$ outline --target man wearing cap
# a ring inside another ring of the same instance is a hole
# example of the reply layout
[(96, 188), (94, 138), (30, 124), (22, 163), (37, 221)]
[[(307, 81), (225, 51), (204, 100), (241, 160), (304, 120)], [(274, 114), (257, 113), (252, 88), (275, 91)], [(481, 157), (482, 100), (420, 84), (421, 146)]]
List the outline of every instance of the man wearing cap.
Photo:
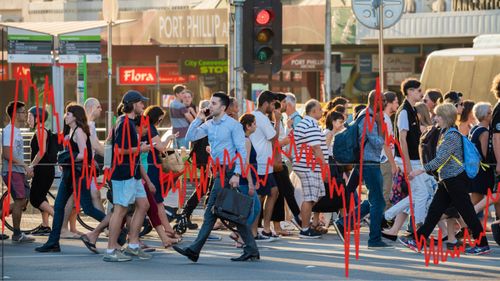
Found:
[[(142, 114), (144, 107), (144, 102), (149, 100), (139, 92), (134, 90), (129, 90), (123, 97), (121, 102), (123, 115), (118, 117), (113, 134), (113, 157), (118, 160), (111, 177), (114, 210), (109, 223), (109, 234), (108, 247), (103, 259), (104, 261), (113, 262), (130, 261), (132, 256), (136, 256), (140, 259), (151, 259), (151, 255), (143, 252), (139, 245), (139, 231), (149, 206), (146, 193), (141, 182), (141, 176), (139, 166), (139, 157), (140, 152), (149, 152), (150, 146), (146, 144), (140, 144), (138, 133), (136, 132), (134, 119)], [(130, 224), (129, 241), (128, 247), (122, 251), (120, 246), (117, 241), (121, 230), (121, 226), (129, 205), (135, 203), (135, 211)]]

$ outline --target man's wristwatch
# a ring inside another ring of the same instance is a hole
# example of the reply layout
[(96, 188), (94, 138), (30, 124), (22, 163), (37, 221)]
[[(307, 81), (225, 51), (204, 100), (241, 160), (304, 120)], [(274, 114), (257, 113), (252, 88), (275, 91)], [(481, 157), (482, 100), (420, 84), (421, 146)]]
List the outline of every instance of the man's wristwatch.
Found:
[(240, 176), (240, 174), (238, 173), (234, 173), (233, 176), (241, 177)]

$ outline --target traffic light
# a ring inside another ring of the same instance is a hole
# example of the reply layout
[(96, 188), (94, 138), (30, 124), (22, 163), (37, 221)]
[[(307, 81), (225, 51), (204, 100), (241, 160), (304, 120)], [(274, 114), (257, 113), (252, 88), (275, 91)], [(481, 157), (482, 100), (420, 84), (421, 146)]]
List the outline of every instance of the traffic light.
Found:
[(266, 74), (276, 73), (281, 69), (282, 59), (282, 4), (280, 0), (246, 0), (243, 7), (243, 67), (247, 73)]

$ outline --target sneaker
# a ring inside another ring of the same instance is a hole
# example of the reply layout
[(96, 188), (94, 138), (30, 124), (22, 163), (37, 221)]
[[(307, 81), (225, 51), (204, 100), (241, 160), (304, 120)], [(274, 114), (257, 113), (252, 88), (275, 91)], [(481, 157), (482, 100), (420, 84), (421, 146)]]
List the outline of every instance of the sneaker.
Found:
[(41, 225), (38, 227), (33, 231), (30, 234), (34, 236), (46, 236), (50, 235), (51, 231), (51, 228), (47, 226), (43, 226)]
[(145, 252), (140, 247), (136, 249), (133, 249), (129, 247), (128, 247), (123, 250), (124, 254), (130, 256), (135, 256), (142, 260), (148, 260), (152, 258), (152, 255)]
[(484, 247), (477, 246), (473, 246), (475, 247), (470, 247), (465, 250), (465, 254), (470, 255), (487, 255), (491, 253), (491, 250), (489, 246), (482, 246)]
[(321, 238), (321, 234), (317, 232), (313, 229), (311, 228), (307, 228), (309, 229), (305, 231), (303, 230), (300, 231), (299, 236), (300, 238), (309, 239), (316, 239)]
[(222, 240), (222, 236), (213, 234), (210, 234), (207, 239), (207, 241), (218, 241)]
[(342, 241), (343, 242), (345, 242), (344, 233), (344, 226), (337, 221), (336, 220), (333, 224), (333, 226), (337, 234)]
[(368, 244), (368, 249), (374, 249), (372, 250), (381, 249), (391, 249), (395, 247), (393, 246), (388, 244), (382, 241), (379, 242), (374, 244)]
[(1, 234), (0, 236), (0, 240), (6, 240), (10, 238), (9, 236), (5, 234)]
[(295, 230), (295, 226), (292, 222), (286, 221), (281, 221), (280, 224), (280, 226), (282, 230), (291, 231)]
[(408, 238), (408, 237), (403, 236), (399, 238), (399, 242), (402, 244), (406, 247), (418, 253), (419, 251), (416, 241), (412, 238)]
[(258, 242), (272, 242), (277, 240), (273, 237), (265, 236), (259, 233), (258, 233), (256, 237), (254, 237), (255, 241)]
[(106, 252), (103, 258), (103, 261), (110, 262), (122, 262), (131, 261), (132, 259), (131, 257), (124, 254), (121, 250), (117, 250), (115, 249), (112, 253), (108, 253)]
[(380, 242), (372, 244), (368, 244), (368, 249), (387, 249), (394, 248), (393, 246), (386, 243), (382, 241), (380, 241)]
[(457, 249), (464, 244), (459, 240), (458, 240), (454, 243), (450, 242), (446, 242), (446, 246), (447, 250), (453, 251), (456, 248)]
[(35, 242), (35, 238), (34, 238), (23, 233), (19, 234), (21, 235), (13, 235), (12, 238), (13, 242), (22, 243), (31, 243)]
[(61, 252), (60, 246), (57, 242), (57, 244), (49, 244), (47, 243), (43, 245), (34, 249), (36, 250), (34, 251), (39, 252), (45, 253), (48, 252)]
[(299, 231), (302, 230), (302, 222), (299, 216), (294, 216), (294, 218), (292, 218), (291, 222)]

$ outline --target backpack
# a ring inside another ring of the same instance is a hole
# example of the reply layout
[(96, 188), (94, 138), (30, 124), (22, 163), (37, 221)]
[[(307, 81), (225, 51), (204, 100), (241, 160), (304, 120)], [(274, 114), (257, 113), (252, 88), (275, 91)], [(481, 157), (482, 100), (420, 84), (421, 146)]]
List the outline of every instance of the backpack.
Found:
[(53, 164), (57, 163), (58, 153), (63, 150), (63, 145), (58, 143), (58, 135), (54, 133), (51, 132), (51, 130), (47, 130), (47, 162)]
[(481, 156), (476, 147), (467, 137), (462, 135), (456, 128), (450, 128), (445, 135), (451, 132), (459, 133), (462, 139), (464, 164), (460, 161), (452, 154), (447, 160), (438, 170), (442, 168), (450, 159), (450, 158), (457, 162), (460, 165), (464, 167), (468, 177), (472, 179), (476, 177), (479, 171), (481, 159)]
[(418, 149), (419, 155), (422, 165), (426, 164), (436, 157), (436, 149), (438, 145), (441, 134), (441, 129), (436, 125), (432, 126), (429, 126), (421, 135)]
[(332, 148), (333, 154), (334, 159), (339, 163), (344, 164), (348, 164), (359, 163), (360, 152), (360, 148), (358, 128), (359, 123), (364, 120), (365, 114), (363, 114), (346, 126), (346, 129), (339, 133), (335, 136), (335, 140)]

